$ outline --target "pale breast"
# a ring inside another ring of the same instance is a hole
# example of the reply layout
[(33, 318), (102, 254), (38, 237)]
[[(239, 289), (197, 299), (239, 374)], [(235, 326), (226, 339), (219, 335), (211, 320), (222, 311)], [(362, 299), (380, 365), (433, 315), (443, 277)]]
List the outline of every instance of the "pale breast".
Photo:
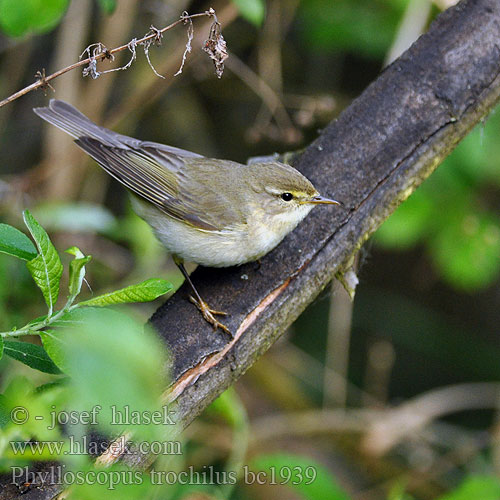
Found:
[(175, 220), (149, 204), (132, 196), (133, 207), (137, 214), (152, 226), (157, 237), (164, 246), (172, 253), (185, 260), (209, 267), (227, 267), (241, 264), (259, 259), (278, 245), (282, 240), (311, 210), (313, 206), (306, 206), (300, 207), (299, 212), (281, 214), (270, 217), (262, 211), (255, 210), (252, 217), (249, 217), (246, 227), (232, 230), (214, 231), (201, 230), (182, 222)]

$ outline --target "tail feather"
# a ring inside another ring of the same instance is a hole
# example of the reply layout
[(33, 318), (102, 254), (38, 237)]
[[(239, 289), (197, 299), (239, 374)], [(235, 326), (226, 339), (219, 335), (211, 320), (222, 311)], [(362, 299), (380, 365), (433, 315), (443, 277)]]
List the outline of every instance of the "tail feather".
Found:
[(34, 112), (43, 119), (64, 131), (76, 139), (89, 138), (94, 139), (109, 147), (119, 147), (125, 149), (132, 149), (149, 148), (160, 151), (169, 155), (175, 155), (181, 158), (201, 158), (201, 155), (186, 150), (166, 145), (148, 141), (143, 141), (127, 136), (119, 134), (96, 124), (71, 105), (63, 101), (51, 99), (47, 107), (34, 108)]
[(121, 135), (103, 127), (97, 125), (75, 108), (69, 104), (63, 101), (51, 99), (48, 107), (38, 108), (34, 108), (34, 112), (42, 118), (66, 132), (76, 139), (84, 137), (89, 137), (98, 140), (107, 146), (122, 147), (126, 146), (133, 147), (139, 146), (140, 142), (136, 139)]

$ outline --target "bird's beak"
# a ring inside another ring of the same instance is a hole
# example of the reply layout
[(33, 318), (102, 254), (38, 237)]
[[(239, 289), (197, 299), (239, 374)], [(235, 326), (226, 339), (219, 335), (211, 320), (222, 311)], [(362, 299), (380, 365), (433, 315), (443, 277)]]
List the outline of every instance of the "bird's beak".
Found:
[(330, 204), (341, 205), (343, 204), (335, 200), (324, 197), (320, 195), (318, 195), (311, 198), (308, 202), (308, 203), (315, 204)]

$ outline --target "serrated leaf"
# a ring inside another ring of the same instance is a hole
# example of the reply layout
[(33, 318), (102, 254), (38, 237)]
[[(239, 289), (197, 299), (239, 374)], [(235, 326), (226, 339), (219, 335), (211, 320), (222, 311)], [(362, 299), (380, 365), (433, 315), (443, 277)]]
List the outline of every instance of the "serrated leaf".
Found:
[(60, 333), (54, 330), (48, 330), (40, 332), (40, 335), (42, 342), (44, 348), (50, 358), (61, 371), (67, 373), (67, 365), (64, 354), (64, 347), (63, 345), (64, 341)]
[(4, 353), (9, 356), (33, 368), (46, 373), (55, 374), (61, 373), (59, 369), (50, 358), (44, 348), (38, 345), (25, 342), (15, 341), (4, 341)]
[(72, 261), (70, 262), (69, 275), (69, 291), (70, 295), (74, 297), (78, 295), (80, 292), (83, 280), (85, 276), (85, 265), (91, 260), (91, 256), (86, 256), (76, 247), (71, 247), (65, 251), (77, 257)]
[(39, 255), (33, 259), (27, 262), (27, 266), (35, 282), (40, 288), (49, 309), (49, 315), (52, 314), (59, 292), (59, 285), (61, 276), (63, 271), (63, 267), (59, 256), (48, 235), (27, 209), (23, 213), (24, 221), (30, 232), (35, 242), (38, 249)]
[(20, 258), (24, 260), (31, 260), (37, 256), (37, 252), (35, 247), (29, 238), (23, 233), (17, 229), (7, 224), (0, 224), (0, 252)]
[(232, 0), (236, 6), (242, 16), (248, 21), (257, 26), (261, 26), (265, 17), (266, 9), (265, 2), (262, 0)]
[(138, 284), (129, 286), (125, 288), (116, 291), (101, 295), (96, 297), (79, 303), (79, 305), (92, 306), (97, 306), (99, 307), (118, 304), (142, 302), (149, 302), (172, 290), (172, 285), (165, 280), (152, 278)]

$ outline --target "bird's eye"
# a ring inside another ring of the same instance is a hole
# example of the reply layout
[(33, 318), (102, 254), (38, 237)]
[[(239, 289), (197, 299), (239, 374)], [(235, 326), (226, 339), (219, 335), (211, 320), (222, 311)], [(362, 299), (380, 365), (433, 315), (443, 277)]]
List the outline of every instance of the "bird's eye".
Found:
[(282, 200), (287, 202), (292, 200), (293, 198), (293, 194), (288, 192), (284, 192), (286, 193), (281, 194), (281, 198)]

